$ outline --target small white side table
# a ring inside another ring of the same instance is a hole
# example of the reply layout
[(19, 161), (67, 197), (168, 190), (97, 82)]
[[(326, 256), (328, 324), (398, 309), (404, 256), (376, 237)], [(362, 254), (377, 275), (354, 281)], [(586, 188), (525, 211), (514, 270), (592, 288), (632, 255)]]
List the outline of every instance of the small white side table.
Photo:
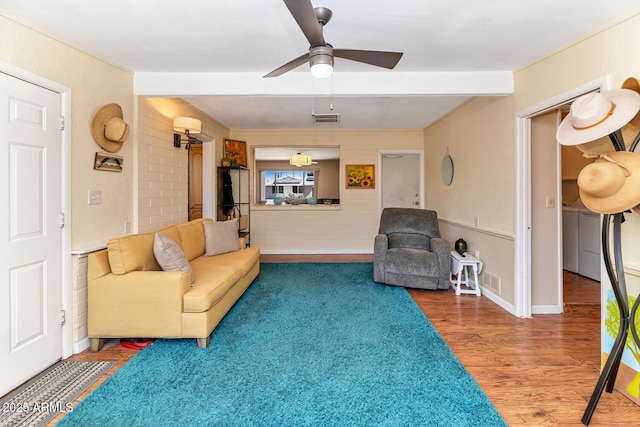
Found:
[[(482, 269), (482, 261), (465, 252), (463, 256), (455, 251), (451, 251), (451, 274), (456, 275), (456, 279), (450, 279), (452, 288), (454, 288), (456, 295), (465, 294), (474, 294), (481, 297), (478, 275)], [(473, 274), (473, 281), (469, 279), (468, 267), (471, 267)], [(460, 288), (463, 283), (466, 287), (466, 289)], [(464, 279), (461, 277), (464, 273)]]

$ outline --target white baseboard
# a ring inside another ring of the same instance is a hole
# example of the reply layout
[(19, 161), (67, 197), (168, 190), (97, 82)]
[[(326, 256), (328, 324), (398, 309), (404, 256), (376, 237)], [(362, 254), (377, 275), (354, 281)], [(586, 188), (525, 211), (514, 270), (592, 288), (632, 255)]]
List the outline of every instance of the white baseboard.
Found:
[(261, 254), (294, 255), (298, 254), (302, 255), (331, 254), (329, 255), (340, 254), (373, 254), (373, 249), (333, 249), (319, 250), (315, 249), (309, 250), (302, 249), (298, 250), (289, 250), (273, 249), (275, 250), (264, 249), (260, 249)]
[(562, 314), (563, 310), (561, 306), (557, 305), (532, 305), (531, 310), (532, 314)]
[(499, 296), (490, 290), (486, 288), (481, 286), (481, 290), (482, 296), (487, 298), (495, 303), (506, 311), (515, 316), (516, 311), (514, 305), (507, 302)]
[(74, 354), (78, 354), (82, 352), (90, 347), (90, 341), (88, 337), (85, 338), (73, 344), (73, 348)]

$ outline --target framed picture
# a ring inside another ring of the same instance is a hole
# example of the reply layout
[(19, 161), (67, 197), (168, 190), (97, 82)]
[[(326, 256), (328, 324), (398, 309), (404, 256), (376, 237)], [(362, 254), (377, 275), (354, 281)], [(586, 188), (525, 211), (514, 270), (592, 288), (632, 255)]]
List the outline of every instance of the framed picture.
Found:
[(246, 152), (246, 142), (228, 139), (224, 139), (223, 144), (223, 157), (229, 159), (232, 167), (248, 167)]
[(118, 172), (122, 172), (123, 161), (123, 157), (105, 153), (96, 152), (95, 156), (94, 167), (95, 170), (109, 171)]
[(345, 177), (347, 189), (375, 189), (375, 165), (371, 164), (347, 164)]

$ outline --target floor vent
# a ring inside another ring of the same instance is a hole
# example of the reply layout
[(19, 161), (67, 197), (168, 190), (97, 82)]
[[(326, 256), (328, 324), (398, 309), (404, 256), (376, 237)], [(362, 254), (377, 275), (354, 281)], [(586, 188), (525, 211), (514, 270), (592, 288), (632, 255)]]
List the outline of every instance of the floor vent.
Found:
[(339, 123), (340, 119), (340, 113), (314, 113), (316, 114), (312, 114), (314, 122), (315, 123)]

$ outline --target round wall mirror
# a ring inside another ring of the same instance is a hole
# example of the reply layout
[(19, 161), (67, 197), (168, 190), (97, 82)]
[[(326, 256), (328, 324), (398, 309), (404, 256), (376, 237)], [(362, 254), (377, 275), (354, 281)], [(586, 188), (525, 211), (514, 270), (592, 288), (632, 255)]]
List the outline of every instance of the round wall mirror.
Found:
[(442, 166), (441, 170), (442, 174), (442, 180), (445, 185), (448, 186), (452, 183), (454, 171), (453, 161), (450, 155), (448, 154), (444, 156), (442, 162)]

